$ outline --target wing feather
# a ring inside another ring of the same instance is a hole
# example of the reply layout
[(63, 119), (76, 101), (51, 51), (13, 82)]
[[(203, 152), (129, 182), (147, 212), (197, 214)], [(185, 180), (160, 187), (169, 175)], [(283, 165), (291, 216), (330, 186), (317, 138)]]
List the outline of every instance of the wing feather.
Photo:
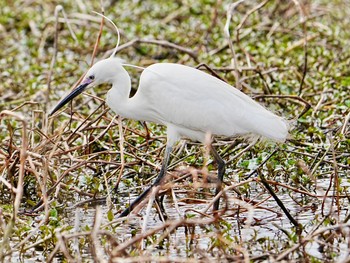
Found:
[(254, 133), (269, 138), (280, 141), (284, 140), (288, 133), (288, 125), (284, 120), (271, 112), (240, 91), (224, 82), (210, 75), (196, 69), (177, 64), (165, 63), (159, 63), (149, 67), (142, 73), (138, 92), (143, 99), (148, 108), (148, 111), (153, 112), (155, 120), (163, 124), (170, 123), (176, 126), (183, 127), (194, 131), (209, 132), (215, 135), (232, 136), (238, 134)]

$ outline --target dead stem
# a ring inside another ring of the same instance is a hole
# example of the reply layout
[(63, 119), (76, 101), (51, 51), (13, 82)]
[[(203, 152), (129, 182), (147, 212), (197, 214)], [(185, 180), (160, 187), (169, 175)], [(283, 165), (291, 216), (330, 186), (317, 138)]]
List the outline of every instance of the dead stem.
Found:
[(0, 112), (0, 119), (9, 118), (14, 118), (22, 123), (22, 142), (20, 151), (19, 164), (19, 168), (18, 179), (16, 188), (12, 187), (14, 192), (15, 196), (13, 203), (13, 210), (10, 222), (9, 221), (7, 225), (0, 245), (0, 260), (3, 261), (5, 257), (9, 252), (10, 248), (9, 247), (9, 241), (11, 236), (13, 232), (13, 228), (15, 227), (20, 206), (23, 194), (23, 186), (25, 171), (25, 165), (27, 157), (28, 142), (27, 137), (27, 123), (25, 119), (21, 116), (11, 111), (3, 110), (5, 111)]
[[(131, 40), (131, 41), (119, 46), (117, 50), (117, 52), (119, 52), (130, 47), (140, 44), (144, 43), (145, 44), (150, 44), (162, 46), (167, 48), (174, 49), (187, 54), (190, 55), (197, 63), (197, 56), (196, 52), (190, 49), (181, 46), (171, 42), (165, 40), (147, 39), (139, 39), (138, 38)], [(110, 50), (104, 54), (103, 58), (107, 58), (108, 57), (113, 53), (114, 49)]]
[(230, 48), (230, 50), (232, 54), (233, 66), (235, 70), (235, 75), (236, 85), (235, 85), (237, 89), (241, 90), (240, 73), (240, 68), (239, 68), (236, 54), (235, 50), (233, 46), (233, 43), (231, 39), (230, 30), (230, 25), (233, 14), (237, 6), (243, 2), (245, 0), (239, 0), (234, 3), (230, 4), (228, 8), (227, 7), (226, 22), (224, 29), (225, 36)]

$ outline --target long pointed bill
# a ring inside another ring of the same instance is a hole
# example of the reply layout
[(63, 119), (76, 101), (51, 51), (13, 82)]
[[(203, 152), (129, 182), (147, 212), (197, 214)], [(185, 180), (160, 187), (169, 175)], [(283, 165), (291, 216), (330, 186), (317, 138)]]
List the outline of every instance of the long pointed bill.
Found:
[(86, 88), (91, 82), (85, 81), (87, 82), (84, 82), (71, 91), (71, 93), (70, 93), (60, 101), (50, 113), (49, 116), (53, 115), (53, 114), (65, 105), (70, 101), (83, 92)]

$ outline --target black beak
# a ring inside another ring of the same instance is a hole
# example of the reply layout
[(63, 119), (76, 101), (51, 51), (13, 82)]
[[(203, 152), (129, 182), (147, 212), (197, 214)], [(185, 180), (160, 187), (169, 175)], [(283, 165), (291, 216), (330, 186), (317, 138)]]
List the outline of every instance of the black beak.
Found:
[(69, 94), (60, 101), (50, 113), (49, 116), (53, 115), (53, 114), (65, 105), (70, 101), (83, 92), (85, 89), (89, 84), (90, 83), (83, 83), (71, 91), (71, 93)]

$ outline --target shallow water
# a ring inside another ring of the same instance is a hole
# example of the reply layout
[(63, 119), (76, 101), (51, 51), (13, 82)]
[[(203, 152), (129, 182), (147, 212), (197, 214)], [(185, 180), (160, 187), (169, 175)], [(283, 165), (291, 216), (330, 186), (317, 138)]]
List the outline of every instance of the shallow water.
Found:
[[(190, 229), (192, 235), (188, 234), (188, 229), (182, 226), (175, 229), (164, 241), (162, 246), (150, 244), (156, 240), (143, 239), (141, 250), (148, 255), (155, 256), (166, 256), (172, 258), (190, 257), (197, 258), (204, 253), (207, 258), (219, 258), (220, 249), (212, 249), (213, 242), (219, 234), (233, 241), (235, 245), (248, 250), (251, 257), (267, 254), (277, 254), (286, 248), (286, 244), (294, 245), (286, 233), (294, 234), (293, 226), (272, 197), (261, 204), (262, 208), (256, 208), (250, 212), (240, 212), (238, 216), (226, 216), (236, 211), (234, 192), (230, 192), (229, 209), (223, 217), (224, 223), (217, 225), (198, 226)], [(163, 224), (153, 207), (145, 227), (143, 225), (145, 221), (145, 208), (139, 213), (144, 217), (133, 217), (111, 230), (107, 216), (107, 205), (102, 205), (102, 228), (114, 232), (119, 244), (132, 238), (132, 232), (140, 233), (143, 227), (145, 232), (160, 226)], [(319, 213), (323, 198), (310, 198), (312, 202), (302, 207), (291, 199), (286, 190), (283, 195), (281, 190), (276, 193), (292, 215), (304, 228), (302, 235), (305, 236), (316, 227), (314, 223), (318, 224), (322, 217)], [(180, 200), (189, 196), (183, 191), (176, 192), (175, 188), (176, 195), (181, 216), (177, 212), (174, 201), (167, 194), (164, 203), (169, 220), (183, 219), (183, 213), (187, 212), (195, 215), (201, 220), (199, 215), (190, 211), (195, 210), (200, 211), (206, 207), (208, 203), (187, 203)], [(67, 223), (75, 226), (71, 233), (85, 230), (87, 226), (92, 229), (96, 210), (93, 206), (88, 208), (79, 208), (67, 211)], [(348, 237), (343, 240), (335, 240), (333, 244), (334, 250), (338, 252), (336, 258), (340, 260), (344, 259), (349, 251), (347, 245)], [(316, 241), (309, 242), (304, 249), (308, 254), (322, 260), (324, 256), (320, 251), (320, 246)], [(323, 195), (327, 188), (329, 183), (328, 179), (320, 179), (317, 183), (315, 194)], [(251, 187), (250, 196), (257, 197), (256, 201), (263, 200), (270, 195), (266, 193), (261, 194), (258, 187)], [(331, 206), (331, 197), (325, 201), (325, 214), (329, 213)], [(83, 258), (92, 258), (87, 248), (80, 253)], [(339, 216), (342, 221), (348, 213), (348, 209), (342, 209)], [(348, 201), (341, 199), (342, 207), (348, 207)], [(300, 194), (295, 193), (294, 197), (299, 201), (303, 199)], [(159, 231), (154, 237), (159, 238), (165, 231)], [(315, 210), (311, 208), (313, 203), (319, 207)], [(248, 219), (250, 215), (252, 220), (249, 225)], [(132, 201), (137, 195), (129, 197)], [(230, 251), (226, 247), (224, 251)], [(344, 186), (349, 184), (345, 181)]]

